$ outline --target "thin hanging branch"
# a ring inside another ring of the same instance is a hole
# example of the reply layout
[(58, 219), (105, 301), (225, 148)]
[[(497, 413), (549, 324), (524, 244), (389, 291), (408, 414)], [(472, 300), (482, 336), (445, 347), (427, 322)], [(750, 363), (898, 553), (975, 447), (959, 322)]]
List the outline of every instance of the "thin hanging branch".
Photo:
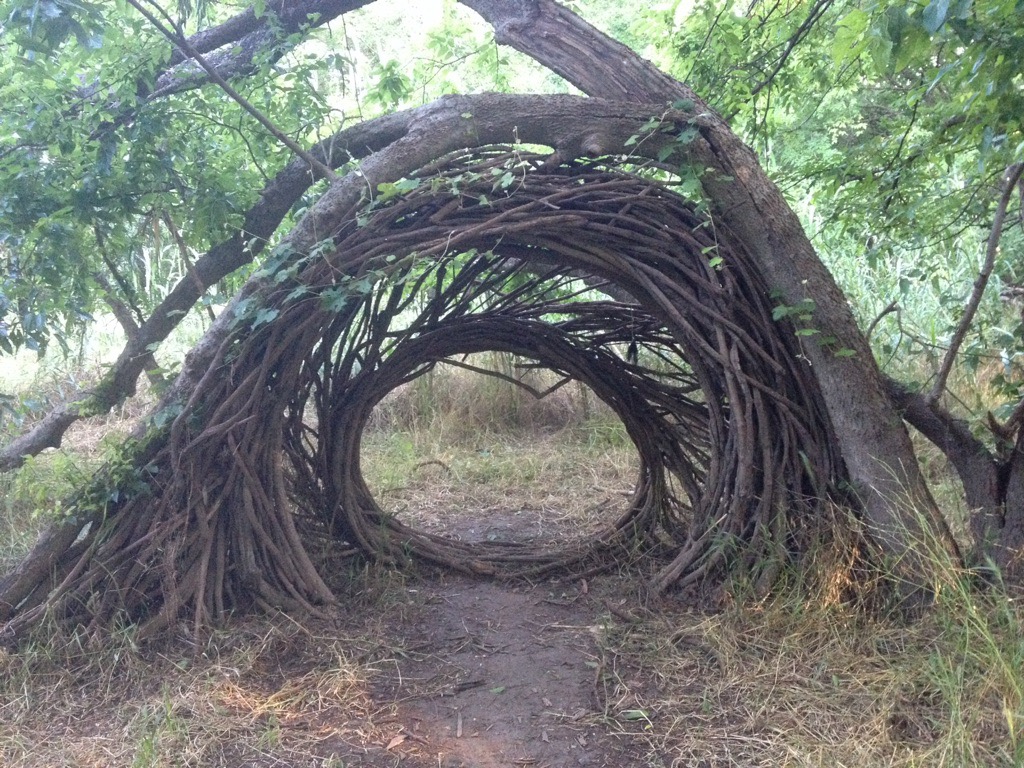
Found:
[(775, 78), (785, 65), (788, 59), (797, 46), (810, 32), (821, 17), (832, 5), (832, 0), (818, 0), (811, 7), (806, 18), (788, 40), (783, 51), (770, 72), (757, 84), (751, 90), (750, 94), (752, 98), (765, 88), (771, 85)]
[(889, 314), (899, 311), (899, 305), (897, 300), (893, 300), (874, 318), (868, 326), (865, 332), (865, 337), (870, 340), (875, 329), (880, 321)]
[(316, 174), (333, 182), (339, 180), (334, 171), (290, 138), (268, 118), (233, 88), (189, 41), (162, 9), (152, 0), (148, 0), (170, 24), (170, 29), (137, 0), (126, 1), (149, 21), (151, 25), (190, 58), (194, 60), (223, 91), (253, 117), (279, 141), (299, 157), (306, 161)]
[(973, 321), (979, 307), (994, 265), (1010, 200), (1024, 171), (1024, 163), (1016, 163), (1007, 168), (1003, 177), (1003, 189), (995, 213), (987, 245), (985, 258), (981, 269), (974, 283), (972, 293), (959, 323), (954, 333), (933, 385), (927, 396), (929, 404), (936, 404), (946, 388), (947, 381), (960, 348)]
[[(174, 240), (188, 276), (194, 281), (197, 291), (201, 297), (206, 291), (208, 286), (204, 285), (196, 271), (194, 263), (188, 252), (188, 246), (181, 234), (169, 212), (165, 210), (161, 212), (160, 217)], [(206, 310), (211, 323), (217, 319), (212, 307), (207, 304)]]

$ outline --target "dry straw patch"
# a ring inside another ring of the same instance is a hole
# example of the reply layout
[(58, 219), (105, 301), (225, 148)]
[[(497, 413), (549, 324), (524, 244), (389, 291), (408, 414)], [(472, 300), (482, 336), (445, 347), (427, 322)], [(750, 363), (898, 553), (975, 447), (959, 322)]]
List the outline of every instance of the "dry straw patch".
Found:
[(0, 745), (0, 764), (13, 767), (90, 766), (243, 765), (276, 764), (313, 766), (366, 750), (361, 745), (384, 745), (389, 737), (378, 723), (389, 715), (376, 709), (367, 690), (382, 651), (379, 642), (308, 629), (284, 619), (275, 623), (254, 620), (235, 624), (193, 654), (177, 642), (163, 645), (163, 651), (140, 650), (125, 636), (102, 649), (53, 652), (51, 644), (35, 646), (0, 659), (4, 674), (0, 683), (0, 719), (4, 724)]
[(644, 624), (627, 627), (607, 637), (607, 649), (625, 665), (641, 669), (654, 680), (653, 691), (640, 692), (619, 676), (609, 686), (619, 709), (630, 705), (643, 709), (651, 757), (672, 768), (697, 765), (881, 767), (942, 766), (1017, 766), (1024, 762), (1023, 652), (1020, 605), (998, 591), (983, 597), (952, 584), (934, 611), (913, 625), (873, 617), (860, 608), (796, 590), (785, 592), (759, 603), (736, 603), (713, 615), (692, 612), (664, 614)]

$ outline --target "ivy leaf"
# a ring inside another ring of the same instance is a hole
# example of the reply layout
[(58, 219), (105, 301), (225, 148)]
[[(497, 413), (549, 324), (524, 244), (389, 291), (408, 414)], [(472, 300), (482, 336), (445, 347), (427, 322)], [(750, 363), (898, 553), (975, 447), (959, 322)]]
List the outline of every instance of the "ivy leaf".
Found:
[(274, 320), (279, 314), (279, 310), (275, 308), (261, 308), (256, 314), (251, 327), (255, 329), (265, 324), (268, 324)]

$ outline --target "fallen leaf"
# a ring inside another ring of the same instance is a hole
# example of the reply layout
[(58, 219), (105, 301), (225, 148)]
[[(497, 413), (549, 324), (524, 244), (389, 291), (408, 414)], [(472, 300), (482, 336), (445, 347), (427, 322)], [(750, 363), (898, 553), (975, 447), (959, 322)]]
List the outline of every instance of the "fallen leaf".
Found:
[(630, 710), (624, 710), (619, 714), (623, 719), (632, 721), (641, 720), (649, 720), (648, 715), (643, 709), (632, 709)]
[(407, 738), (407, 734), (403, 733), (399, 733), (399, 734), (393, 737), (386, 746), (386, 750), (389, 751), (398, 746), (402, 744)]

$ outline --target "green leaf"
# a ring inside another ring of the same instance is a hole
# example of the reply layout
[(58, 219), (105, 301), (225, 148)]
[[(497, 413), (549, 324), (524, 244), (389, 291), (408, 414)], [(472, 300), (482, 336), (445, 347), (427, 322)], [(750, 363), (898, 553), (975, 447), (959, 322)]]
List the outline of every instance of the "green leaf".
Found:
[(254, 329), (271, 322), (279, 315), (279, 310), (275, 308), (262, 308), (257, 311), (251, 327)]
[(864, 46), (862, 39), (870, 20), (870, 15), (865, 11), (858, 9), (853, 9), (841, 20), (836, 30), (832, 46), (832, 56), (835, 63), (840, 64), (853, 59), (863, 50)]
[(320, 296), (322, 306), (328, 311), (338, 313), (342, 312), (348, 305), (352, 297), (348, 291), (340, 287), (334, 287), (323, 291)]
[(933, 34), (939, 30), (945, 23), (949, 7), (949, 0), (932, 0), (924, 10), (922, 17), (923, 26), (928, 32)]

